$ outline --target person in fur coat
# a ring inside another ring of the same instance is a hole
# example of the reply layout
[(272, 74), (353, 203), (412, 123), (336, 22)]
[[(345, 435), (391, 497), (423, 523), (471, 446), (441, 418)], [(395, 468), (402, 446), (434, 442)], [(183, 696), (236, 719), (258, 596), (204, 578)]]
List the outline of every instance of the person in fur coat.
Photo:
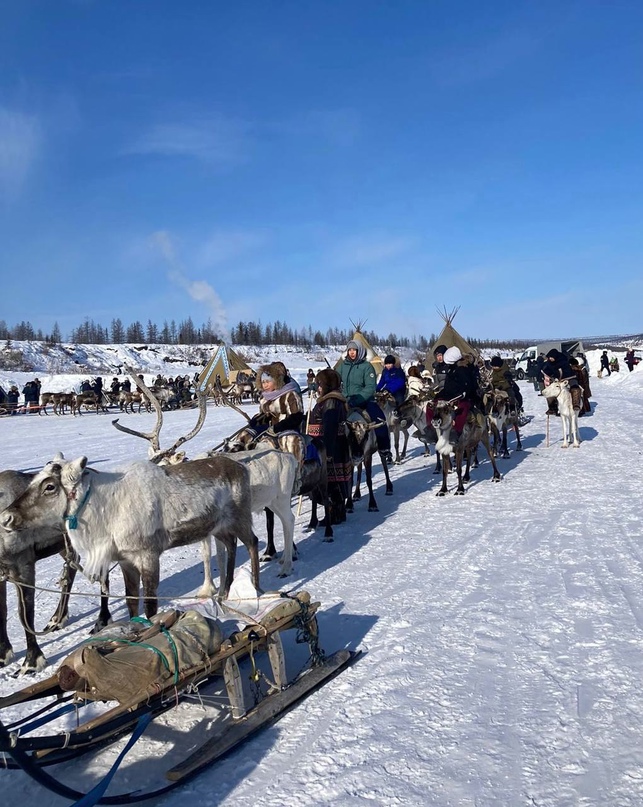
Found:
[(317, 402), (311, 412), (307, 432), (311, 437), (321, 439), (326, 447), (329, 496), (331, 501), (332, 519), (333, 523), (340, 523), (346, 519), (345, 502), (349, 495), (352, 482), (352, 464), (350, 450), (345, 428), (345, 423), (348, 412), (348, 406), (345, 396), (340, 392), (341, 377), (334, 369), (325, 369), (318, 372), (314, 379), (318, 394)]
[(259, 401), (259, 412), (249, 422), (249, 428), (253, 429), (257, 435), (269, 429), (276, 434), (286, 431), (301, 431), (301, 426), (304, 420), (304, 408), (299, 385), (291, 378), (282, 362), (274, 362), (259, 368), (258, 379), (261, 386), (261, 393)]

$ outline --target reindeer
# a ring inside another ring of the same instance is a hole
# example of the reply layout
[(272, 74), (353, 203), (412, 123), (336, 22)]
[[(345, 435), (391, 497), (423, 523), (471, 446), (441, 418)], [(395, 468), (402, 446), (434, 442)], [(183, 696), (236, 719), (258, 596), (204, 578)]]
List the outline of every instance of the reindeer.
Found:
[(580, 447), (580, 439), (578, 421), (578, 411), (573, 404), (572, 394), (567, 380), (554, 380), (546, 388), (546, 393), (547, 397), (554, 397), (558, 399), (558, 409), (563, 429), (563, 437), (562, 448), (568, 448), (571, 440), (573, 447)]
[[(152, 463), (175, 465), (185, 461), (185, 452), (176, 452), (179, 447), (193, 438), (201, 429), (205, 421), (207, 400), (205, 393), (197, 391), (199, 414), (197, 422), (193, 429), (186, 435), (179, 437), (170, 448), (161, 451), (159, 437), (163, 422), (163, 412), (161, 403), (140, 377), (131, 374), (132, 379), (138, 388), (138, 392), (148, 406), (156, 411), (157, 419), (154, 429), (149, 434), (120, 425), (117, 418), (112, 421), (114, 427), (125, 433), (145, 439), (149, 442), (148, 457)], [(209, 538), (203, 540), (201, 548), (204, 568), (204, 583), (200, 591), (201, 596), (212, 596), (215, 590), (211, 572), (211, 543)], [(225, 541), (223, 548), (217, 541), (217, 554), (220, 572), (223, 581), (223, 569), (227, 565), (224, 557)], [(282, 518), (286, 549), (287, 554), (289, 545), (294, 546), (291, 531), (290, 542), (287, 535), (288, 525)], [(211, 451), (197, 459), (206, 459), (215, 456), (215, 452)], [(285, 561), (289, 574), (292, 566), (292, 551), (290, 551), (290, 565)], [(279, 502), (276, 507), (282, 512)]]
[(100, 411), (107, 412), (108, 410), (97, 393), (93, 390), (76, 393), (75, 400), (76, 410), (79, 416), (81, 412), (83, 405), (88, 409), (93, 408), (97, 415)]
[[(298, 462), (300, 474), (300, 484), (298, 490), (293, 491), (301, 496), (309, 496), (312, 502), (311, 519), (306, 529), (313, 530), (319, 525), (317, 514), (317, 504), (322, 504), (325, 512), (324, 523), (324, 541), (333, 540), (332, 519), (332, 508), (328, 490), (327, 461), (326, 451), (322, 441), (310, 439), (317, 453), (317, 457), (306, 459), (306, 438), (292, 429), (276, 433), (269, 429), (259, 434), (252, 428), (244, 427), (223, 442), (224, 451), (234, 453), (265, 444), (294, 455)], [(274, 554), (274, 517), (268, 509), (266, 513), (267, 522), (268, 546)], [(237, 411), (249, 422), (250, 418), (248, 414), (229, 401), (229, 406)]]
[[(393, 443), (395, 450), (394, 464), (399, 464), (405, 459), (409, 437), (409, 430), (413, 425), (417, 431), (413, 434), (425, 445), (425, 457), (430, 455), (429, 444), (438, 440), (434, 430), (427, 432), (425, 409), (425, 396), (413, 396), (403, 401), (401, 405), (397, 408), (393, 396), (386, 392), (376, 393), (376, 400), (386, 417), (390, 432), (393, 437)], [(403, 441), (402, 451), (399, 450), (400, 437), (402, 433)], [(440, 468), (440, 455), (436, 454), (438, 464)]]
[[(35, 672), (47, 666), (46, 659), (38, 643), (35, 627), (35, 566), (37, 561), (58, 553), (63, 556), (64, 564), (60, 581), (61, 595), (57, 608), (47, 623), (44, 633), (62, 628), (67, 621), (69, 596), (76, 574), (78, 558), (65, 543), (63, 529), (57, 526), (48, 529), (30, 530), (0, 536), (0, 652), (0, 667), (8, 664), (13, 657), (13, 649), (7, 633), (7, 608), (6, 579), (14, 583), (18, 592), (18, 615), (25, 630), (26, 654), (19, 674)], [(0, 472), (0, 509), (4, 509), (24, 493), (35, 475), (9, 470)], [(111, 622), (107, 596), (105, 591), (101, 599), (100, 611), (92, 632), (98, 631)]]
[(505, 391), (496, 389), (486, 393), (486, 405), (489, 422), (494, 438), (493, 450), (495, 455), (498, 456), (498, 444), (500, 440), (500, 433), (502, 433), (502, 438), (500, 446), (501, 456), (509, 459), (508, 440), (508, 428), (513, 426), (516, 436), (516, 450), (523, 450), (519, 430), (519, 417), (515, 408), (510, 408), (509, 394)]
[(221, 567), (220, 599), (226, 599), (234, 574), (237, 536), (244, 543), (250, 555), (253, 583), (259, 588), (259, 568), (257, 540), (252, 531), (250, 484), (247, 470), (223, 454), (211, 458), (162, 467), (148, 461), (135, 463), (120, 473), (89, 473), (86, 457), (52, 463), (35, 476), (23, 494), (0, 514), (0, 525), (8, 533), (37, 530), (65, 529), (74, 550), (84, 559), (83, 572), (91, 580), (105, 581), (111, 563), (118, 560), (123, 571), (129, 612), (132, 617), (138, 614), (139, 585), (142, 581), (145, 614), (148, 618), (156, 614), (161, 554), (168, 549), (206, 540), (213, 535), (224, 544), (227, 555), (225, 570)]
[[(372, 482), (372, 458), (378, 451), (377, 440), (374, 429), (381, 425), (381, 422), (368, 422), (360, 410), (354, 408), (347, 417), (348, 438), (353, 464), (357, 469), (356, 485), (346, 504), (346, 512), (354, 512), (354, 501), (361, 499), (361, 482), (362, 466), (365, 470), (366, 480), (369, 493), (368, 512), (375, 512), (379, 510), (374, 496)], [(382, 466), (386, 480), (385, 495), (392, 495), (393, 489), (386, 460), (380, 455)]]
[[(463, 482), (470, 482), (470, 472), (471, 460), (478, 443), (482, 442), (485, 447), (490, 459), (494, 470), (493, 477), (494, 482), (500, 481), (501, 476), (497, 468), (489, 440), (487, 418), (481, 413), (470, 412), (460, 435), (452, 434), (452, 428), (459, 397), (448, 401), (437, 400), (433, 405), (434, 413), (432, 424), (438, 435), (436, 446), (436, 451), (442, 455), (443, 478), (442, 486), (436, 495), (443, 496), (447, 494), (447, 478), (451, 464), (450, 457), (451, 453), (455, 453), (455, 465), (458, 477), (458, 485), (454, 495), (464, 495), (465, 491)], [(466, 472), (462, 475), (462, 461), (466, 454)]]

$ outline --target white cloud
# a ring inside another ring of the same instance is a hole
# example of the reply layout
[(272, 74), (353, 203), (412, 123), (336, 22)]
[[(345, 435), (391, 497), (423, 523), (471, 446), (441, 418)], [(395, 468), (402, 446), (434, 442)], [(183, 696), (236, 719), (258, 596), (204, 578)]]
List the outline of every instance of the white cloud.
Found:
[(123, 150), (127, 154), (145, 154), (169, 157), (184, 157), (193, 158), (218, 168), (233, 166), (245, 161), (248, 148), (246, 126), (240, 123), (222, 119), (213, 119), (191, 123), (170, 123), (156, 124)]

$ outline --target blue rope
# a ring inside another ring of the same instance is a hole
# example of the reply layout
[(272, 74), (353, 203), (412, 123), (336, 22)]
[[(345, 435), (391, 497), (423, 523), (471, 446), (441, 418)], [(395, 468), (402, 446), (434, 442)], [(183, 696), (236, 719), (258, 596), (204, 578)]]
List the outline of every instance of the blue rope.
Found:
[(88, 487), (84, 497), (74, 515), (64, 516), (64, 520), (68, 522), (68, 527), (71, 531), (77, 529), (78, 525), (78, 516), (88, 500), (91, 489), (91, 485)]

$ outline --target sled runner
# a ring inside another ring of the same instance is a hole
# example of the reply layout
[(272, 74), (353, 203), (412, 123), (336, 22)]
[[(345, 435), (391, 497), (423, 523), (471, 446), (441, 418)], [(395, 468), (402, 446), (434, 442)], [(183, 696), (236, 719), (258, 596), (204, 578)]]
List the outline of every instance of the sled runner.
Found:
[[(250, 607), (236, 600), (222, 604), (226, 613), (213, 620), (210, 601), (193, 601), (185, 611), (166, 610), (153, 619), (114, 624), (85, 642), (64, 660), (53, 676), (0, 699), (0, 768), (21, 768), (44, 787), (84, 805), (133, 803), (167, 792), (239, 746), (244, 741), (285, 714), (290, 709), (353, 662), (360, 653), (343, 649), (327, 657), (319, 646), (316, 613), (319, 606), (305, 591), (292, 597), (274, 592), (256, 598)], [(144, 735), (145, 757), (134, 759), (128, 782), (135, 778), (136, 790), (104, 795), (115, 773), (140, 736)], [(307, 657), (294, 674), (289, 674), (285, 646), (289, 634), (295, 646), (308, 645)], [(95, 755), (87, 766), (77, 763), (76, 758), (93, 750)], [(141, 775), (152, 770), (157, 782), (151, 785)], [(116, 758), (114, 749), (132, 734)], [(35, 707), (26, 717), (25, 703)], [(20, 712), (20, 719), (12, 719), (12, 710)], [(55, 774), (49, 774), (49, 766), (55, 766)], [(98, 767), (102, 778), (95, 782)]]

